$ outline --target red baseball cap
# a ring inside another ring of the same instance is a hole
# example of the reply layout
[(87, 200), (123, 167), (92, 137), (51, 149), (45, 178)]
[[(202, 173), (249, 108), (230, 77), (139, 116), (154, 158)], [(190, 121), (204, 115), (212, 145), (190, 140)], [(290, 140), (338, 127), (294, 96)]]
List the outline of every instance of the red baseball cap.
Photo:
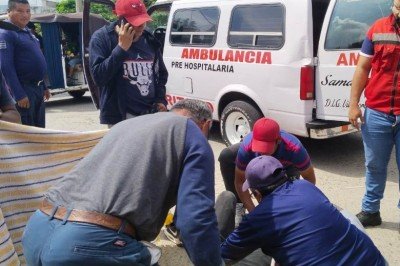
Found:
[(147, 13), (146, 7), (142, 1), (140, 0), (117, 0), (115, 4), (115, 12), (117, 16), (121, 16), (125, 18), (130, 24), (137, 27), (138, 26), (142, 25), (144, 23), (152, 20), (150, 16)]
[(271, 119), (266, 118), (262, 118), (257, 120), (253, 128), (253, 136), (251, 146), (252, 151), (258, 153), (271, 155), (274, 151), (277, 139), (280, 139), (280, 128), (277, 122)]

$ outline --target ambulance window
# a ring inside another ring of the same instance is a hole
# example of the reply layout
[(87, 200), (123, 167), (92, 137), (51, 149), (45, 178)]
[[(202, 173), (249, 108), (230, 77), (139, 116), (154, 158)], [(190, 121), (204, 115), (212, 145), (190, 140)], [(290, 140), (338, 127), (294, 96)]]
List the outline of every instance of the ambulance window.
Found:
[(228, 43), (231, 47), (240, 48), (251, 48), (280, 49), (284, 43), (284, 7), (279, 4), (270, 4), (264, 5), (245, 5), (237, 6), (233, 9), (231, 19), (228, 38)]
[(207, 46), (213, 46), (216, 40), (219, 17), (219, 9), (215, 7), (206, 7), (204, 8), (182, 9), (176, 11), (173, 17), (170, 40), (171, 44), (184, 45)]
[(390, 10), (393, 1), (383, 0), (338, 0), (336, 3), (331, 17), (325, 42), (325, 50), (348, 49), (360, 49), (363, 41), (370, 26), (373, 22), (379, 18), (389, 15), (391, 11)]

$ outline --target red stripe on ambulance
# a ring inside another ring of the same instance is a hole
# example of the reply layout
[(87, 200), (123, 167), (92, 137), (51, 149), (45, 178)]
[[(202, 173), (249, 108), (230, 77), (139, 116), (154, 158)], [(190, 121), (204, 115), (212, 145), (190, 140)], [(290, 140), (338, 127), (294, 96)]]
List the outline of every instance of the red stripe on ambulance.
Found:
[[(166, 94), (166, 100), (169, 107), (170, 107), (180, 100), (187, 98), (188, 97), (184, 97), (170, 94)], [(214, 107), (211, 102), (205, 101), (210, 108), (212, 112), (214, 111)]]

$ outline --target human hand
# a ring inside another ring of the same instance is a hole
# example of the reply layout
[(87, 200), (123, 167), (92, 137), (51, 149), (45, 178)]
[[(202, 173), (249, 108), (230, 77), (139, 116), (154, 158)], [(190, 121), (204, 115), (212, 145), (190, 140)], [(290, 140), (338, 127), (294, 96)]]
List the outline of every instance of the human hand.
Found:
[(44, 90), (44, 99), (45, 101), (49, 100), (49, 99), (51, 96), (50, 90), (49, 89), (45, 89), (47, 90)]
[(21, 108), (26, 108), (26, 109), (30, 107), (30, 103), (28, 97), (26, 97), (22, 99), (18, 101), (17, 100), (17, 105)]
[(362, 112), (359, 106), (351, 106), (349, 107), (349, 111), (348, 118), (349, 116), (349, 121), (353, 126), (359, 130), (359, 124), (358, 119), (360, 119), (361, 123), (364, 123), (364, 117), (362, 116)]
[(164, 112), (168, 111), (166, 106), (162, 103), (157, 103), (157, 110), (160, 112)]
[(124, 23), (124, 20), (121, 20), (121, 24), (120, 25), (116, 25), (115, 30), (117, 32), (118, 36), (118, 44), (123, 50), (128, 51), (134, 40), (135, 32), (134, 28), (128, 23)]

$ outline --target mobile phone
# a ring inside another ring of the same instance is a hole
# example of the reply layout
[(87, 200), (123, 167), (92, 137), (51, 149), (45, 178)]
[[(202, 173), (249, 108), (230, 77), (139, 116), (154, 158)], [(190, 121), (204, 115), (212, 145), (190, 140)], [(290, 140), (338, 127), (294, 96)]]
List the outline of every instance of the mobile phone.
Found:
[(122, 16), (119, 20), (119, 22), (120, 26), (122, 22), (125, 26), (125, 24), (129, 24), (129, 22), (123, 17)]

